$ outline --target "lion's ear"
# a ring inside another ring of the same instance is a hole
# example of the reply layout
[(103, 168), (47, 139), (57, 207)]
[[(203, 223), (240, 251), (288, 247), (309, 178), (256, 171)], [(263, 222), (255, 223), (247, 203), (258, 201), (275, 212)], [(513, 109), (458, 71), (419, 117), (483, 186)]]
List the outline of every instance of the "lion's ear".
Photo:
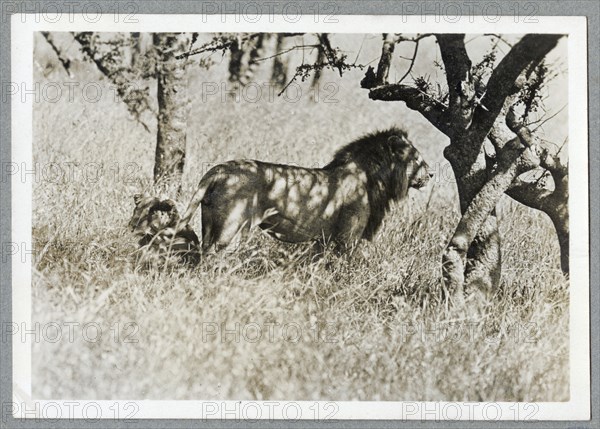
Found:
[(143, 195), (138, 193), (133, 196), (134, 202), (137, 206), (139, 204), (143, 196), (141, 196)]
[(409, 159), (412, 153), (413, 146), (403, 138), (402, 134), (395, 134), (388, 137), (388, 142), (391, 146), (394, 153), (401, 159), (405, 161)]
[(401, 159), (406, 161), (409, 160), (410, 157), (412, 152), (412, 147), (409, 145), (402, 145), (399, 149), (399, 154)]

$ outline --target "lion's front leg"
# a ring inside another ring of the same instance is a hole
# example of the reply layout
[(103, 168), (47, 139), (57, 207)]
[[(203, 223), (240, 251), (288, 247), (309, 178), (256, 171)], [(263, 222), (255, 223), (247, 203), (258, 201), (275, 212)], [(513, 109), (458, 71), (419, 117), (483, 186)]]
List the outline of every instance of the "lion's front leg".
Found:
[(366, 213), (363, 207), (358, 204), (351, 206), (343, 207), (340, 212), (339, 221), (337, 222), (337, 226), (332, 238), (337, 252), (344, 253), (352, 253), (362, 237), (364, 231), (368, 220), (368, 213)]

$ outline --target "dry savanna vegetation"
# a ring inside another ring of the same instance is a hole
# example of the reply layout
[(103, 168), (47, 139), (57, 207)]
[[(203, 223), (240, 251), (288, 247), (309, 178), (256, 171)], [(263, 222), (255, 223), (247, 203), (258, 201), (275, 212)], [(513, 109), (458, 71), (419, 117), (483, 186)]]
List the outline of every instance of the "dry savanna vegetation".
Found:
[[(441, 255), (461, 216), (452, 171), (441, 153), (449, 139), (404, 104), (371, 101), (358, 84), (365, 71), (350, 70), (342, 77), (326, 70), (319, 89), (298, 81), (301, 97), (241, 97), (236, 101), (219, 93), (207, 96), (206, 81), (228, 86), (220, 54), (210, 68), (189, 67), (191, 108), (188, 120), (186, 162), (179, 208), (182, 213), (203, 173), (215, 163), (241, 157), (306, 166), (324, 166), (337, 149), (365, 133), (394, 126), (403, 127), (436, 174), (427, 188), (410, 191), (408, 199), (393, 206), (373, 242), (363, 242), (351, 257), (327, 253), (323, 258), (311, 260), (310, 245), (281, 244), (257, 230), (233, 252), (209, 255), (194, 269), (175, 264), (138, 264), (136, 240), (127, 229), (135, 192), (151, 190), (157, 121), (148, 120), (149, 133), (132, 117), (91, 63), (73, 64), (74, 79), (67, 77), (43, 38), (36, 37), (34, 80), (42, 84), (79, 81), (72, 97), (34, 103), (33, 157), (40, 170), (51, 163), (63, 168), (57, 175), (47, 169), (33, 185), (33, 322), (95, 324), (101, 331), (76, 329), (71, 340), (65, 327), (60, 342), (41, 341), (33, 346), (33, 396), (45, 398), (335, 400), (562, 401), (569, 399), (569, 284), (561, 272), (559, 247), (553, 227), (547, 216), (503, 196), (497, 211), (502, 239), (503, 267), (500, 288), (491, 292), (471, 292), (462, 305), (447, 305), (441, 294)], [(355, 57), (361, 41), (366, 40), (360, 54), (365, 62), (377, 57), (381, 38), (349, 35), (335, 40)], [(103, 94), (93, 102), (80, 90), (89, 81)], [(421, 55), (437, 58), (433, 45)], [(555, 128), (567, 132), (559, 116)], [(257, 82), (268, 82), (268, 76), (257, 76)], [(193, 225), (200, 232), (199, 215)]]

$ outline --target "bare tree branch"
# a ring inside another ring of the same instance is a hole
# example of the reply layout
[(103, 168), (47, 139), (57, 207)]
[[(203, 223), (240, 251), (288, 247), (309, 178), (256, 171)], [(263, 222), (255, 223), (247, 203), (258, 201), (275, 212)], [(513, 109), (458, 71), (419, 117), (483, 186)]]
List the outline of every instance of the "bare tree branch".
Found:
[(444, 133), (448, 133), (449, 127), (443, 120), (445, 116), (445, 106), (441, 103), (415, 87), (401, 84), (389, 84), (372, 88), (369, 93), (369, 98), (373, 100), (390, 101), (404, 101), (409, 108), (419, 112), (431, 123)]
[(514, 45), (510, 43), (504, 39), (502, 35), (494, 33), (484, 33), (484, 36), (489, 36), (497, 39), (500, 41), (501, 41), (509, 47), (512, 48), (513, 46)]
[(533, 125), (538, 124), (538, 125), (530, 131), (534, 132), (541, 127), (546, 123), (555, 117), (563, 111), (568, 105), (569, 104), (564, 104), (562, 107), (555, 112), (549, 116), (546, 116), (546, 114), (537, 120), (529, 122), (528, 125), (529, 126)]
[(72, 33), (75, 40), (80, 44), (82, 52), (93, 62), (101, 73), (107, 77), (112, 80), (113, 70), (110, 70), (96, 55), (91, 43), (93, 32), (80, 32), (76, 33)]
[(414, 66), (419, 46), (419, 42), (420, 38), (415, 41), (415, 45), (412, 58), (410, 59), (410, 63), (408, 68), (404, 75), (398, 80), (398, 83), (401, 83), (411, 72)]
[(343, 76), (343, 71), (357, 68), (362, 70), (364, 66), (360, 64), (346, 62), (347, 56), (337, 48), (332, 48), (327, 33), (317, 34), (319, 41), (319, 54), (316, 62), (311, 64), (302, 62), (302, 64), (296, 67), (296, 72), (288, 82), (281, 90), (278, 95), (282, 95), (286, 90), (299, 76), (303, 81), (309, 77), (310, 73), (314, 71), (316, 75), (321, 73), (324, 68), (338, 69), (340, 76)]
[(92, 42), (93, 32), (74, 32), (72, 34), (75, 40), (79, 43), (81, 50), (88, 59), (94, 63), (97, 69), (115, 85), (119, 97), (125, 104), (129, 112), (133, 117), (146, 131), (150, 133), (149, 127), (141, 118), (141, 114), (146, 110), (152, 111), (150, 104), (147, 88), (137, 88), (131, 81), (129, 77), (125, 74), (120, 66), (114, 65), (109, 61), (105, 61), (103, 57), (97, 53), (93, 46)]
[(321, 45), (321, 48), (329, 64), (333, 68), (337, 68), (339, 72), (340, 78), (343, 74), (343, 58), (338, 58), (336, 51), (332, 47), (327, 33), (318, 33), (317, 36)]
[(254, 61), (259, 62), (266, 61), (286, 54), (292, 51), (300, 49), (313, 49), (317, 48), (317, 50), (320, 46), (321, 45), (316, 45), (312, 44), (314, 45), (296, 45), (289, 48), (287, 48), (275, 53), (275, 54), (264, 57), (258, 58)]
[(436, 37), (440, 46), (441, 53), (444, 64), (449, 93), (449, 107), (448, 111), (452, 116), (452, 121), (466, 127), (471, 120), (473, 105), (472, 101), (475, 95), (475, 91), (470, 78), (471, 61), (466, 51), (464, 40), (464, 34), (437, 34)]
[(361, 87), (369, 89), (379, 86), (388, 84), (389, 71), (391, 67), (393, 53), (395, 49), (395, 45), (401, 42), (408, 41), (416, 43), (415, 50), (412, 58), (406, 58), (411, 61), (411, 63), (407, 72), (398, 82), (399, 83), (411, 72), (418, 49), (418, 44), (421, 39), (434, 35), (432, 33), (418, 34), (417, 36), (408, 38), (399, 34), (385, 33), (383, 35), (382, 51), (377, 68), (376, 73), (373, 73), (372, 67), (369, 67), (368, 73), (361, 83)]
[(71, 61), (66, 55), (64, 51), (55, 43), (53, 34), (50, 32), (41, 32), (42, 35), (46, 40), (57, 56), (59, 61), (63, 67), (69, 78), (73, 78), (74, 77), (70, 69), (70, 65)]
[[(206, 52), (214, 52), (229, 49), (233, 45), (238, 42), (238, 38), (231, 38), (229, 39), (213, 40), (196, 49), (180, 54), (174, 58), (179, 59), (187, 58), (191, 56)], [(243, 36), (239, 38), (239, 42), (244, 42), (257, 37), (265, 33), (251, 33)], [(302, 35), (305, 33), (279, 33), (284, 37), (290, 37)]]
[(376, 76), (375, 86), (384, 85), (388, 83), (389, 70), (391, 65), (392, 55), (395, 49), (396, 37), (393, 33), (384, 33), (383, 36), (382, 51), (380, 59), (378, 64)]

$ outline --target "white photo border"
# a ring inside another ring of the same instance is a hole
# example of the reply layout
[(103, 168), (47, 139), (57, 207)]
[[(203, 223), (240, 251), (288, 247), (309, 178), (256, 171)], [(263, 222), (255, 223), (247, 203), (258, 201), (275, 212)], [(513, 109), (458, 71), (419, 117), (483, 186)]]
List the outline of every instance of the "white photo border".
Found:
[[(411, 33), (437, 32), (442, 33), (558, 33), (568, 35), (569, 125), (570, 227), (571, 231), (570, 254), (570, 400), (566, 402), (536, 402), (534, 420), (590, 420), (590, 387), (589, 214), (587, 88), (582, 82), (587, 82), (587, 25), (585, 17), (537, 17), (537, 23), (524, 24), (509, 17), (502, 17), (493, 24), (481, 17), (467, 17), (459, 24), (429, 20), (423, 21), (420, 16), (359, 15), (335, 15), (336, 22), (316, 22), (313, 16), (303, 16), (292, 24), (278, 15), (252, 23), (227, 19), (227, 15), (202, 15), (201, 32), (317, 32), (340, 33), (380, 33), (388, 31)], [(300, 417), (262, 414), (263, 419), (315, 420), (315, 403), (322, 411), (322, 419), (327, 413), (326, 404), (336, 404), (335, 419), (420, 420), (440, 420), (444, 408), (453, 407), (460, 410), (461, 420), (521, 420), (531, 407), (525, 403), (499, 402), (382, 402), (320, 401), (137, 401), (133, 398), (127, 401), (78, 401), (82, 409), (87, 402), (97, 404), (101, 410), (100, 418), (114, 418), (114, 403), (123, 409), (127, 404), (135, 403), (138, 408), (134, 419), (248, 419), (254, 417), (242, 415), (244, 405), (255, 404), (263, 411), (272, 409), (275, 402), (280, 409), (292, 407), (300, 410)], [(26, 87), (33, 87), (33, 33), (40, 31), (176, 32), (197, 32), (199, 15), (136, 15), (137, 23), (123, 23), (121, 16), (103, 15), (99, 21), (92, 24), (78, 15), (64, 15), (58, 22), (50, 23), (31, 15), (12, 15), (11, 46), (12, 81), (24, 82)], [(64, 416), (84, 419), (68, 406), (73, 400), (39, 401), (31, 398), (31, 343), (14, 337), (12, 342), (13, 364), (13, 397), (16, 402), (38, 403), (37, 409), (58, 405)], [(29, 96), (24, 103), (17, 97), (12, 98), (12, 162), (32, 165), (32, 127), (23, 124), (32, 124), (32, 101)], [(12, 319), (14, 323), (31, 323), (31, 259), (15, 255), (12, 260)], [(12, 182), (12, 242), (31, 244), (32, 210), (32, 181), (20, 182), (15, 175)], [(32, 406), (21, 408), (14, 418), (35, 417)]]

